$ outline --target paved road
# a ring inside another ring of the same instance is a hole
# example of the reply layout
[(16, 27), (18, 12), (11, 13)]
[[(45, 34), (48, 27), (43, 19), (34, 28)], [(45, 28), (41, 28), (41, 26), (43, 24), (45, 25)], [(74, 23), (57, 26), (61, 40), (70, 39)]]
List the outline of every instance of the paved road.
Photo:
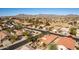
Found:
[(32, 47), (27, 44), (26, 44), (24, 45), (23, 45), (15, 49), (16, 50), (34, 50)]
[[(25, 28), (38, 31), (43, 32), (41, 33), (52, 34), (57, 35), (63, 37), (69, 37), (64, 35), (59, 34), (51, 33), (53, 32), (43, 30), (32, 28), (25, 27)], [(78, 41), (79, 41), (79, 38), (73, 37), (72, 38), (74, 39)]]

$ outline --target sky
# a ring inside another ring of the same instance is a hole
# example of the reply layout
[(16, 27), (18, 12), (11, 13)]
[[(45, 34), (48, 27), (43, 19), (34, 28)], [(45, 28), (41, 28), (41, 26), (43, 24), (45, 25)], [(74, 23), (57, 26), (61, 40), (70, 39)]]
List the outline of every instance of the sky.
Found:
[(0, 8), (0, 16), (12, 16), (20, 14), (30, 14), (34, 15), (39, 14), (51, 14), (62, 15), (75, 14), (79, 15), (79, 8)]

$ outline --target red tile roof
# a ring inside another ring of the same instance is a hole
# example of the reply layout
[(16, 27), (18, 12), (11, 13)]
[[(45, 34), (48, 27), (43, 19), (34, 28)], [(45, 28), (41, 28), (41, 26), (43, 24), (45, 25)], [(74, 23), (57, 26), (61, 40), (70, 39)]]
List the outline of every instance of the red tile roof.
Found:
[(23, 23), (19, 20), (14, 20), (14, 22), (19, 23)]
[(55, 42), (59, 45), (64, 45), (65, 47), (69, 49), (74, 50), (75, 46), (75, 42), (72, 38), (64, 37), (59, 37), (58, 40), (58, 42)]
[(24, 33), (20, 30), (14, 30), (16, 33), (16, 35), (22, 35)]
[(0, 40), (1, 40), (7, 36), (7, 34), (2, 31), (0, 31)]
[(44, 44), (49, 44), (50, 42), (54, 41), (57, 36), (56, 35), (48, 34), (50, 35), (45, 35), (41, 38), (42, 42), (46, 43)]

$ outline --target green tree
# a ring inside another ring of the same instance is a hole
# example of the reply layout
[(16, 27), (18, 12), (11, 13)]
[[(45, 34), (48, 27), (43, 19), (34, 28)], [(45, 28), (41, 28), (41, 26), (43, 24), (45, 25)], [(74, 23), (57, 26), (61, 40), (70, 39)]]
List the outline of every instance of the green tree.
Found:
[(5, 29), (5, 30), (10, 33), (10, 32), (14, 31), (12, 29), (8, 28)]
[(24, 34), (22, 35), (26, 36), (30, 36), (30, 33), (27, 31), (26, 31), (22, 33)]
[(15, 29), (20, 30), (18, 29), (22, 29), (23, 25), (22, 27), (22, 24), (16, 24), (15, 27)]
[(12, 43), (16, 41), (18, 37), (17, 35), (11, 35), (9, 38)]
[(49, 44), (48, 47), (49, 50), (57, 50), (57, 48), (56, 44)]
[(77, 29), (73, 27), (71, 28), (70, 29), (70, 34), (75, 35), (76, 35), (77, 32), (76, 31)]
[(2, 19), (1, 21), (0, 19), (0, 25), (4, 24), (3, 23)]
[(47, 20), (46, 25), (46, 26), (50, 26), (50, 24)]

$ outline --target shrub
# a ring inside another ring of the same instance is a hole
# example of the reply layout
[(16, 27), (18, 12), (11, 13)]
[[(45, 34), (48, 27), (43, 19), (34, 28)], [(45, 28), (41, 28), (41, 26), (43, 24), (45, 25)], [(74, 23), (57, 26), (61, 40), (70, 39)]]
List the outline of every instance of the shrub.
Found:
[(70, 29), (70, 34), (75, 35), (76, 35), (77, 32), (76, 31), (77, 29), (73, 27), (71, 28)]
[(56, 44), (49, 44), (48, 47), (49, 50), (57, 50)]

